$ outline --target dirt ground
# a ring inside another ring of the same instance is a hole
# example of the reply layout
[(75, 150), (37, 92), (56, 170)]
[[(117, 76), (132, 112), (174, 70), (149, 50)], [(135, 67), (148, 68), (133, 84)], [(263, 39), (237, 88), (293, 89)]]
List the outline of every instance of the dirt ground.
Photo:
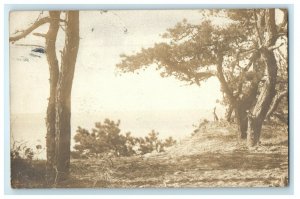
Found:
[(153, 153), (142, 156), (100, 159), (96, 158), (81, 160), (77, 159), (71, 161), (71, 175), (69, 180), (62, 183), (58, 187), (82, 187), (93, 188), (91, 187), (122, 188), (153, 187), (262, 187), (287, 186), (288, 182), (288, 131), (286, 125), (276, 125), (270, 124), (264, 126), (262, 133), (261, 143), (256, 147), (248, 149), (244, 141), (236, 142), (236, 126), (223, 122), (214, 123), (209, 122), (199, 127), (193, 136), (188, 137), (166, 151), (162, 153)]

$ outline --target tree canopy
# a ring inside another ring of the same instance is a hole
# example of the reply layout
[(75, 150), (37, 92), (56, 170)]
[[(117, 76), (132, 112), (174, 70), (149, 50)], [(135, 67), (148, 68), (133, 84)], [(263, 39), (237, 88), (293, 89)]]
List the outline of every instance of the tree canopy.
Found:
[[(202, 82), (213, 76), (217, 77), (221, 84), (221, 90), (224, 94), (224, 101), (234, 108), (241, 134), (240, 138), (246, 138), (246, 133), (248, 126), (248, 120), (249, 114), (255, 110), (264, 110), (254, 113), (263, 120), (274, 96), (275, 90), (272, 85), (276, 83), (277, 71), (278, 65), (288, 68), (284, 50), (287, 48), (287, 10), (263, 9), (230, 9), (228, 10), (214, 10), (209, 14), (205, 16), (203, 21), (198, 24), (191, 24), (185, 19), (172, 28), (169, 28), (163, 36), (166, 42), (155, 43), (153, 47), (145, 49), (143, 48), (135, 54), (131, 55), (121, 54), (122, 61), (116, 67), (122, 72), (132, 72), (149, 67), (155, 67), (160, 73), (162, 77), (174, 76), (180, 80), (199, 85)], [(259, 97), (265, 86), (268, 96), (263, 96)], [(217, 20), (222, 20), (227, 22), (222, 25), (213, 23)]]

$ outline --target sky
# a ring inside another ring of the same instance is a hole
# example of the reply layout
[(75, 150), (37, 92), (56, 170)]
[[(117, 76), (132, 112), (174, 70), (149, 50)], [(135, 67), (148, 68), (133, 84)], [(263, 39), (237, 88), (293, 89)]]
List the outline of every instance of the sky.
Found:
[[(117, 73), (115, 65), (120, 62), (120, 53), (131, 54), (142, 48), (150, 47), (155, 43), (163, 41), (160, 35), (180, 21), (185, 18), (192, 23), (199, 23), (202, 19), (198, 10), (173, 10), (145, 11), (111, 11), (103, 13), (99, 11), (80, 11), (80, 44), (73, 83), (72, 96), (72, 112), (79, 112), (91, 113), (117, 111), (151, 111), (174, 110), (212, 109), (216, 104), (216, 100), (222, 98), (219, 82), (216, 78), (212, 78), (200, 86), (194, 85), (187, 85), (173, 77), (161, 78), (158, 72), (151, 68), (138, 74), (127, 73), (123, 74)], [(32, 45), (39, 45), (44, 46), (44, 38), (30, 35), (10, 46), (10, 79), (11, 113), (42, 113), (46, 111), (49, 88), (49, 75), (48, 66), (45, 56), (37, 57), (30, 56)], [(38, 16), (40, 12), (26, 12), (11, 12), (10, 17), (10, 34), (28, 27)], [(57, 46), (63, 48), (63, 32), (60, 30)], [(45, 33), (47, 29), (47, 24), (33, 32)], [(29, 46), (19, 46), (24, 44)], [(59, 48), (57, 54), (59, 58)]]

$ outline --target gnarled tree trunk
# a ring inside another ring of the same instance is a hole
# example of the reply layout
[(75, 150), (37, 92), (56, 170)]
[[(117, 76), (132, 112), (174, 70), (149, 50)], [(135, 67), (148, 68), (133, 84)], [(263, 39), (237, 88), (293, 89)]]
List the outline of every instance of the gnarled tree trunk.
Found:
[(275, 86), (276, 86), (277, 72), (278, 67), (274, 53), (272, 49), (268, 48), (275, 45), (276, 39), (276, 34), (275, 13), (275, 9), (269, 9), (265, 11), (263, 20), (265, 20), (264, 26), (259, 29), (264, 30), (263, 34), (258, 32), (263, 39), (262, 42), (262, 46), (260, 50), (262, 60), (263, 60), (266, 66), (265, 72), (266, 80), (258, 97), (258, 99), (251, 114), (248, 115), (249, 119), (248, 127), (249, 126), (247, 134), (248, 134), (247, 139), (248, 146), (254, 146), (258, 143), (260, 138), (263, 121), (264, 121), (268, 112), (273, 99), (276, 93)]
[(248, 134), (247, 140), (248, 146), (252, 146), (256, 145), (259, 141), (261, 133), (261, 128), (273, 99), (276, 93), (275, 86), (276, 86), (277, 70), (277, 66), (275, 57), (273, 51), (270, 51), (266, 49), (264, 49), (262, 53), (263, 58), (265, 61), (267, 66), (266, 69), (267, 78), (261, 91), (256, 104), (251, 114), (248, 115), (249, 122), (248, 125), (249, 126), (247, 134)]

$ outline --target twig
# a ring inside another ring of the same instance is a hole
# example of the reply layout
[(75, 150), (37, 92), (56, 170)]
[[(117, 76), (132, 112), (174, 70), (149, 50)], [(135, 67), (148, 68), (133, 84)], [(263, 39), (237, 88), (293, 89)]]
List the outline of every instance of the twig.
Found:
[(62, 30), (65, 31), (65, 29), (61, 24), (59, 25)]
[[(41, 17), (43, 15), (43, 11), (41, 11), (38, 16), (34, 23), (38, 21)], [(33, 23), (32, 22), (32, 24), (33, 24)]]
[(50, 22), (50, 18), (49, 17), (45, 17), (43, 18), (42, 18), (37, 21), (28, 28), (26, 30), (20, 31), (19, 30), (20, 34), (19, 35), (13, 36), (9, 38), (9, 42), (14, 42), (23, 38), (30, 34), (30, 33), (42, 25), (46, 23)]

